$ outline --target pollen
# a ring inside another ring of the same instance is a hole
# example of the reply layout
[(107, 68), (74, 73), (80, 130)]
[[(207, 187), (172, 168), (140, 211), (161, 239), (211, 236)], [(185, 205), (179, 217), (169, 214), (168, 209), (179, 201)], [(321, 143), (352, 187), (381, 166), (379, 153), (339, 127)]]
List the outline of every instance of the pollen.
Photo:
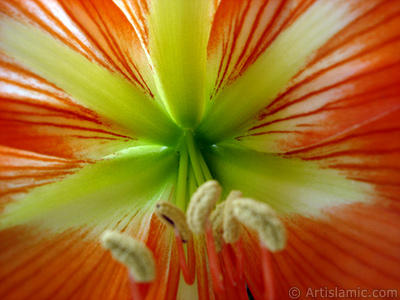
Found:
[(104, 248), (110, 251), (113, 257), (118, 261), (125, 265), (128, 269), (135, 281), (143, 283), (152, 281), (155, 279), (156, 269), (155, 261), (152, 253), (145, 244), (126, 235), (115, 231), (107, 231), (101, 236), (101, 241)]
[(215, 246), (218, 253), (222, 250), (223, 242), (223, 233), (224, 231), (223, 227), (224, 215), (225, 206), (226, 202), (222, 202), (216, 206), (215, 210), (211, 213), (210, 217), (210, 221), (212, 226), (212, 230), (213, 236), (215, 242)]
[(219, 199), (221, 194), (221, 188), (217, 181), (213, 180), (210, 180), (201, 185), (193, 195), (189, 203), (187, 211), (187, 222), (192, 232), (196, 234), (204, 234), (208, 218), (216, 203)]
[(226, 203), (224, 211), (223, 226), (223, 237), (226, 243), (233, 243), (237, 242), (240, 236), (240, 224), (237, 220), (233, 212), (233, 207), (232, 202), (233, 204), (234, 200), (239, 199), (242, 197), (242, 193), (239, 191), (231, 191), (226, 200)]
[(240, 199), (237, 199), (232, 202), (234, 215), (241, 224), (252, 228), (258, 232), (262, 244), (272, 252), (276, 252), (284, 249), (286, 244), (286, 235), (284, 227), (277, 214), (269, 205), (247, 198)]
[(183, 242), (187, 242), (191, 240), (192, 234), (189, 228), (186, 220), (186, 216), (183, 211), (173, 204), (168, 202), (157, 202), (155, 212), (160, 219), (167, 225), (172, 227), (177, 230)]

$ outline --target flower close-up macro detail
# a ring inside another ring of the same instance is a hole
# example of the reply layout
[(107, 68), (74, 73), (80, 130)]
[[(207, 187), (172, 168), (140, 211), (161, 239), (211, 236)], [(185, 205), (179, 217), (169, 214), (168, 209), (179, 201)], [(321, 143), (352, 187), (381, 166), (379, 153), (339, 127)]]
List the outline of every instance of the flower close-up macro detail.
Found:
[[(400, 293), (400, 0), (2, 0), (0, 9), (0, 300), (66, 300), (71, 299), (166, 300), (305, 299), (309, 298), (356, 299), (396, 299)], [(337, 292), (355, 291), (346, 296)]]

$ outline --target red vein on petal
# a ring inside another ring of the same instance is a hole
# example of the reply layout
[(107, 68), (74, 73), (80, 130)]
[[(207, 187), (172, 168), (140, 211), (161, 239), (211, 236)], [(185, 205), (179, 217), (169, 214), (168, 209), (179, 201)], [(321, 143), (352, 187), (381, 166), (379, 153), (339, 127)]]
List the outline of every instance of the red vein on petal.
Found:
[[(325, 52), (321, 55), (317, 55), (306, 67), (299, 72), (296, 76), (297, 77), (303, 73), (304, 71), (308, 70), (319, 62), (345, 45), (353, 43), (355, 38), (362, 36), (369, 33), (369, 34), (373, 31), (386, 24), (396, 18), (398, 18), (396, 11), (390, 10), (393, 14), (374, 25), (370, 27), (367, 27), (363, 30), (356, 32), (329, 49), (329, 50)], [(371, 10), (355, 19), (350, 23), (343, 30), (344, 32), (347, 28), (351, 28), (353, 24), (354, 24), (365, 18), (368, 18), (370, 14), (375, 13), (375, 9), (371, 9)], [(292, 90), (297, 88), (300, 83), (301, 86), (300, 82), (292, 86), (281, 95), (278, 97), (282, 97), (286, 94), (290, 93)], [(380, 6), (386, 3), (384, 2), (379, 4), (375, 8), (381, 7)], [(339, 32), (336, 37), (344, 33), (341, 32)], [(307, 83), (307, 77), (302, 82)], [(333, 40), (336, 38), (334, 37), (331, 39)]]
[(127, 61), (127, 55), (123, 53), (117, 42), (117, 41), (114, 37), (109, 31), (104, 21), (101, 17), (101, 13), (98, 11), (96, 7), (92, 8), (97, 12), (99, 19), (100, 22), (102, 23), (107, 34), (105, 35), (104, 35), (111, 49), (115, 49), (113, 51), (123, 65), (125, 69), (128, 73), (142, 88), (145, 91), (150, 95), (150, 97), (154, 98), (154, 96), (149, 87), (145, 81), (136, 65), (131, 61), (132, 65), (136, 72), (137, 72), (138, 76), (135, 75), (131, 70), (129, 65)]
[[(61, 242), (57, 244), (61, 246), (61, 251), (54, 253), (53, 251), (51, 255), (43, 255), (43, 251), (40, 251), (28, 260), (26, 264), (21, 264), (11, 272), (7, 274), (1, 278), (2, 282), (7, 282), (9, 286), (11, 280), (11, 286), (7, 289), (1, 293), (4, 295), (11, 293), (14, 289), (19, 289), (23, 282), (27, 280), (27, 278), (32, 278), (34, 274), (38, 274), (42, 268), (42, 264), (48, 264), (55, 261), (61, 257), (70, 250), (70, 246), (82, 239), (82, 235), (78, 235), (69, 243)], [(29, 273), (24, 272), (20, 272), (24, 269), (33, 264), (36, 264), (36, 268), (33, 267)], [(13, 280), (13, 274), (23, 274), (17, 281)], [(68, 239), (69, 234), (67, 231), (66, 235), (68, 235), (63, 239)], [(81, 229), (79, 229), (74, 232), (77, 232)]]
[(74, 129), (85, 131), (95, 132), (109, 134), (115, 136), (130, 139), (134, 139), (128, 136), (107, 131), (102, 129), (99, 129), (84, 127), (72, 125), (58, 124), (47, 122), (39, 122), (23, 120), (16, 120), (3, 118), (0, 120), (13, 122), (17, 123), (28, 124), (39, 126), (48, 126), (61, 128)]
[[(243, 61), (245, 58), (245, 54), (250, 45), (250, 44), (259, 25), (262, 18), (263, 12), (270, 2), (266, 1), (261, 5), (261, 6), (259, 10), (258, 11), (251, 28), (250, 33), (247, 38), (246, 42), (242, 50), (234, 67), (234, 69), (235, 69), (239, 68), (239, 64), (243, 63)], [(268, 22), (268, 23), (261, 36), (268, 36), (269, 33), (278, 17), (282, 11), (286, 3), (286, 1), (281, 1), (278, 7), (275, 11), (272, 17)]]
[[(324, 239), (323, 237), (315, 233), (315, 229), (311, 232), (298, 227), (298, 231), (301, 231), (303, 239), (300, 235), (291, 229), (290, 229), (294, 239), (296, 236), (302, 244), (307, 246), (302, 246), (298, 249), (313, 249), (315, 254), (323, 261), (327, 263), (332, 267), (338, 271), (343, 275), (352, 280), (358, 280), (361, 286), (369, 287), (373, 287), (364, 279), (359, 276), (362, 274), (354, 274), (353, 272), (349, 272), (345, 267), (335, 261), (333, 261), (331, 257), (325, 255), (326, 251), (321, 252), (322, 246), (328, 244), (333, 249), (339, 250), (334, 253), (341, 253), (345, 255), (350, 255), (353, 260), (358, 262), (364, 266), (364, 262), (360, 261), (357, 256), (351, 255), (347, 252), (344, 252), (337, 247), (339, 246), (329, 240)], [(304, 240), (307, 235), (310, 239), (315, 241), (315, 237), (317, 240), (313, 247)], [(315, 269), (314, 271), (319, 273), (319, 276), (324, 276), (319, 271), (319, 269)], [(295, 247), (290, 247), (291, 250), (298, 252)], [(311, 261), (309, 259), (309, 264), (313, 264), (315, 261), (315, 259)], [(370, 267), (371, 270), (376, 271), (376, 268)], [(320, 241), (326, 242), (323, 244), (319, 244)], [(307, 260), (306, 257), (302, 256), (303, 260)], [(333, 274), (330, 275), (334, 276)]]
[[(100, 243), (96, 243), (95, 245), (87, 255), (65, 279), (60, 283), (59, 287), (54, 290), (52, 294), (49, 295), (47, 299), (58, 299), (63, 295), (68, 296), (64, 299), (71, 299), (74, 294), (78, 291), (84, 287), (88, 283), (88, 279), (93, 276), (90, 274), (95, 274), (98, 267), (104, 264), (105, 257), (107, 260), (106, 264), (111, 264), (111, 266), (114, 270), (121, 268), (125, 270), (125, 267), (121, 266), (120, 264), (115, 262), (107, 251), (103, 251), (103, 254), (98, 258), (96, 263), (92, 267), (84, 280), (79, 280), (79, 285), (75, 289), (71, 291), (69, 295), (66, 292), (65, 284), (71, 280), (73, 281), (76, 276), (81, 270), (85, 263), (95, 254), (97, 250), (101, 249)], [(130, 214), (126, 214), (113, 226), (112, 230), (115, 230)], [(137, 212), (131, 216), (129, 220), (121, 232), (125, 231), (129, 224), (136, 216), (139, 213)], [(103, 292), (98, 295), (104, 295), (107, 291), (107, 285), (103, 285)], [(93, 288), (98, 288), (100, 281), (96, 281)], [(37, 292), (40, 292), (42, 287), (38, 287)], [(107, 273), (103, 273), (101, 276), (105, 277)], [(54, 280), (50, 278), (48, 282), (52, 282)], [(45, 282), (42, 286), (48, 286)], [(90, 292), (89, 295), (94, 296)]]
[[(348, 83), (355, 79), (362, 78), (368, 76), (372, 73), (376, 73), (398, 65), (398, 62), (393, 63), (393, 64), (372, 70), (368, 72), (354, 75), (342, 81), (321, 89), (319, 90), (313, 91), (299, 98), (282, 105), (277, 108), (273, 109), (272, 106), (277, 103), (285, 96), (286, 92), (279, 96), (265, 108), (271, 108), (267, 115), (277, 114), (276, 113), (292, 105), (306, 100), (312, 96), (326, 91), (330, 89), (335, 88), (345, 83)], [(362, 58), (364, 55), (372, 53), (379, 49), (397, 42), (400, 40), (400, 36), (397, 36), (385, 42), (380, 44), (373, 48), (369, 48), (364, 51), (359, 52), (355, 55), (314, 73), (305, 79), (294, 86), (292, 91), (306, 83), (310, 82), (336, 68), (339, 66), (342, 66), (357, 59)]]
[(30, 91), (39, 93), (41, 94), (55, 99), (70, 106), (77, 108), (80, 110), (91, 113), (89, 116), (82, 115), (76, 112), (68, 111), (52, 106), (48, 105), (48, 103), (36, 101), (36, 103), (32, 103), (31, 99), (22, 100), (18, 99), (4, 99), (10, 101), (17, 102), (23, 105), (30, 105), (45, 109), (49, 109), (62, 112), (66, 111), (67, 112), (76, 116), (80, 119), (85, 119), (98, 124), (102, 123), (96, 119), (93, 112), (88, 109), (81, 106), (72, 102), (62, 98), (48, 91), (34, 87), (34, 86), (14, 81), (7, 79), (1, 79), (1, 81), (9, 83), (19, 87)]
[[(87, 290), (87, 297), (93, 296), (97, 293), (99, 296), (104, 295), (107, 290), (107, 284), (101, 285), (101, 281), (106, 281), (106, 284), (109, 279), (107, 275), (109, 272), (96, 272), (97, 268), (99, 268), (102, 263), (104, 257), (108, 257), (108, 261), (104, 268), (106, 268), (111, 265), (115, 272), (122, 270), (124, 274), (124, 278), (127, 279), (126, 272), (126, 268), (115, 261), (107, 251), (104, 251), (103, 255), (98, 259), (98, 263), (91, 269), (90, 274), (83, 280), (81, 280), (79, 285), (75, 289), (69, 296), (68, 299), (72, 299), (85, 285), (88, 285), (90, 280), (93, 281), (91, 289)], [(137, 216), (138, 212), (135, 212), (126, 223), (125, 227), (120, 230), (121, 232), (125, 232), (127, 228), (134, 218)], [(112, 230), (116, 230), (123, 221), (129, 216), (129, 212), (120, 219), (112, 229)], [(101, 279), (94, 278), (94, 275), (99, 275)], [(99, 291), (99, 285), (103, 287), (103, 289)], [(111, 215), (115, 212), (110, 212)], [(79, 295), (83, 298), (84, 295)], [(117, 211), (118, 209), (114, 210)]]
[[(51, 26), (47, 24), (40, 18), (34, 14), (27, 8), (22, 5), (18, 5), (14, 6), (13, 4), (7, 3), (7, 5), (11, 5), (15, 10), (19, 11), (27, 18), (35, 24), (36, 23), (41, 28), (50, 34), (64, 43), (69, 47), (77, 51), (82, 53), (86, 58), (95, 60), (101, 64), (101, 63), (96, 56), (90, 49), (90, 48), (79, 40), (75, 38), (75, 35), (71, 33), (65, 25), (58, 19), (54, 17), (50, 11), (42, 4), (38, 0), (35, 3), (51, 21), (55, 23), (67, 36), (67, 39), (55, 31)], [(71, 41), (78, 43), (81, 48), (86, 52), (82, 52), (77, 49)]]
[(270, 34), (269, 30), (266, 30), (262, 33), (266, 35), (264, 38), (260, 38), (258, 42), (249, 56), (249, 58), (239, 74), (239, 76), (242, 75), (247, 68), (256, 61), (256, 60), (272, 43), (279, 35), (284, 29), (290, 26), (291, 22), (295, 22), (300, 15), (308, 9), (315, 0), (310, 0), (309, 2), (305, 1), (300, 2), (300, 3), (286, 18), (281, 25), (276, 31), (270, 38), (269, 41), (266, 36)]

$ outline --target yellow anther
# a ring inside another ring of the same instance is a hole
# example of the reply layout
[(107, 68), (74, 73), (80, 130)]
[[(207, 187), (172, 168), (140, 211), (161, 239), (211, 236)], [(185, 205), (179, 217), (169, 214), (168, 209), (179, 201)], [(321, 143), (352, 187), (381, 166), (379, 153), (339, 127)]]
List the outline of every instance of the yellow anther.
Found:
[(158, 202), (156, 205), (155, 212), (160, 219), (167, 225), (172, 227), (177, 230), (183, 242), (187, 242), (191, 240), (192, 234), (187, 224), (186, 217), (183, 211), (173, 204), (168, 202)]
[(233, 212), (238, 221), (244, 225), (252, 228), (258, 232), (260, 239), (264, 246), (268, 248), (272, 252), (283, 250), (286, 244), (286, 236), (284, 226), (273, 209), (269, 205), (247, 198), (243, 198), (241, 199), (237, 199), (233, 201)]
[(155, 279), (156, 269), (155, 261), (152, 253), (145, 244), (128, 236), (115, 231), (105, 231), (101, 238), (102, 244), (104, 248), (109, 250), (114, 258), (126, 266), (136, 282), (150, 282)]
[(233, 201), (242, 197), (242, 193), (239, 191), (231, 191), (226, 200), (226, 203), (224, 211), (223, 224), (223, 237), (226, 243), (233, 243), (237, 242), (240, 236), (240, 224), (237, 220), (233, 212)]
[(211, 180), (201, 185), (193, 195), (189, 203), (187, 211), (187, 222), (192, 232), (196, 234), (204, 234), (205, 230), (206, 223), (209, 216), (216, 203), (219, 199), (221, 194), (221, 188), (217, 181)]
[(215, 246), (218, 253), (222, 250), (223, 240), (223, 226), (224, 214), (225, 202), (221, 202), (223, 203), (218, 204), (215, 209), (210, 215), (210, 221), (212, 225), (213, 238), (215, 243)]

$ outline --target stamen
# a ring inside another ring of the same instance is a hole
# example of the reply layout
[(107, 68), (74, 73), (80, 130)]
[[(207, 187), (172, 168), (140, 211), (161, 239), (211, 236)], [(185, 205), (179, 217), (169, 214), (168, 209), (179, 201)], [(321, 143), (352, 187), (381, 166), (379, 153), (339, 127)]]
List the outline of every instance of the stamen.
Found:
[(155, 279), (156, 271), (156, 264), (152, 253), (145, 244), (126, 235), (113, 231), (107, 231), (102, 235), (101, 239), (103, 247), (109, 250), (114, 258), (126, 266), (135, 281), (141, 283), (150, 282)]
[(273, 209), (266, 204), (247, 198), (240, 199), (237, 199), (232, 202), (234, 216), (243, 224), (252, 228), (258, 232), (260, 239), (264, 246), (273, 252), (279, 251), (284, 249), (286, 244), (286, 236), (284, 226)]
[(155, 212), (160, 219), (166, 224), (174, 228), (178, 233), (183, 242), (185, 243), (191, 240), (192, 234), (187, 224), (186, 217), (183, 211), (173, 204), (168, 202), (161, 201), (156, 204)]
[(210, 221), (212, 225), (212, 229), (213, 237), (215, 243), (216, 251), (219, 252), (222, 250), (223, 242), (224, 244), (223, 237), (223, 226), (224, 214), (225, 202), (222, 202), (216, 206), (215, 210), (211, 213), (210, 217)]
[(187, 242), (192, 239), (192, 234), (188, 227), (186, 220), (186, 216), (183, 211), (173, 204), (168, 202), (161, 201), (156, 204), (155, 214), (166, 224), (174, 229), (175, 233), (177, 247), (180, 266), (184, 280), (188, 285), (192, 285), (194, 282), (194, 275), (192, 275), (193, 271), (189, 270), (188, 264), (186, 260), (183, 244)]
[[(222, 260), (225, 267), (225, 272), (227, 275), (229, 282), (231, 286), (236, 286), (237, 281), (239, 276), (235, 276), (234, 266), (233, 265), (230, 252), (229, 245), (225, 244), (223, 237), (224, 230), (223, 225), (225, 216), (224, 212), (226, 208), (226, 205), (230, 204), (225, 201), (216, 206), (215, 210), (211, 213), (210, 217), (210, 221), (212, 225), (213, 238), (215, 243), (216, 251), (221, 254)], [(234, 221), (237, 222), (236, 218)]]
[(177, 244), (179, 261), (181, 270), (182, 270), (182, 274), (185, 281), (188, 285), (192, 285), (194, 282), (194, 275), (192, 271), (190, 270), (186, 261), (182, 240), (179, 236), (180, 235), (176, 234), (176, 242)]
[(222, 253), (222, 257), (226, 271), (229, 282), (232, 286), (236, 286), (237, 278), (235, 278), (235, 274), (234, 269), (229, 250), (229, 246), (230, 245), (226, 244), (223, 246)]
[(136, 282), (130, 273), (128, 271), (128, 275), (130, 286), (130, 287), (132, 294), (132, 299), (139, 300), (143, 300), (145, 299), (149, 289), (150, 285), (149, 283), (142, 283)]
[(239, 199), (242, 197), (242, 193), (239, 191), (231, 191), (226, 200), (226, 203), (224, 211), (223, 224), (223, 237), (226, 243), (234, 243), (238, 241), (240, 236), (240, 223), (239, 223), (234, 215), (232, 202), (237, 199)]
[(214, 239), (213, 239), (211, 226), (209, 222), (207, 222), (206, 229), (206, 244), (207, 252), (209, 260), (210, 267), (213, 284), (215, 288), (216, 292), (220, 294), (224, 292), (223, 277), (220, 265), (215, 246)]
[(187, 209), (187, 221), (190, 229), (197, 234), (206, 234), (206, 245), (213, 283), (217, 293), (222, 293), (224, 290), (222, 273), (220, 267), (213, 237), (213, 233), (209, 219), (210, 214), (217, 201), (219, 200), (221, 193), (221, 188), (217, 181), (211, 180), (201, 185), (193, 195)]
[(243, 247), (242, 240), (240, 237), (239, 239), (235, 244), (235, 253), (237, 261), (237, 270), (239, 281), (243, 279), (244, 277), (244, 251)]
[(273, 274), (274, 274), (272, 266), (272, 258), (271, 251), (268, 249), (262, 246), (261, 249), (261, 257), (263, 273), (264, 285), (264, 294), (267, 298), (265, 299), (269, 299), (274, 300), (275, 298), (274, 278)]
[(196, 261), (195, 257), (194, 244), (193, 239), (192, 241), (188, 243), (187, 248), (188, 266), (190, 278), (193, 278), (193, 282), (194, 281), (196, 274)]
[(219, 200), (221, 193), (221, 188), (217, 181), (212, 180), (208, 181), (201, 185), (193, 195), (189, 203), (187, 211), (187, 222), (192, 232), (196, 234), (204, 234), (207, 222), (210, 214), (217, 201)]
[(261, 245), (261, 253), (264, 284), (264, 296), (267, 299), (275, 299), (274, 278), (272, 264), (272, 259), (271, 252), (283, 250), (286, 244), (286, 237), (284, 227), (274, 210), (266, 204), (250, 199), (238, 199), (233, 202), (233, 212), (236, 218), (243, 224), (255, 229), (259, 234)]

